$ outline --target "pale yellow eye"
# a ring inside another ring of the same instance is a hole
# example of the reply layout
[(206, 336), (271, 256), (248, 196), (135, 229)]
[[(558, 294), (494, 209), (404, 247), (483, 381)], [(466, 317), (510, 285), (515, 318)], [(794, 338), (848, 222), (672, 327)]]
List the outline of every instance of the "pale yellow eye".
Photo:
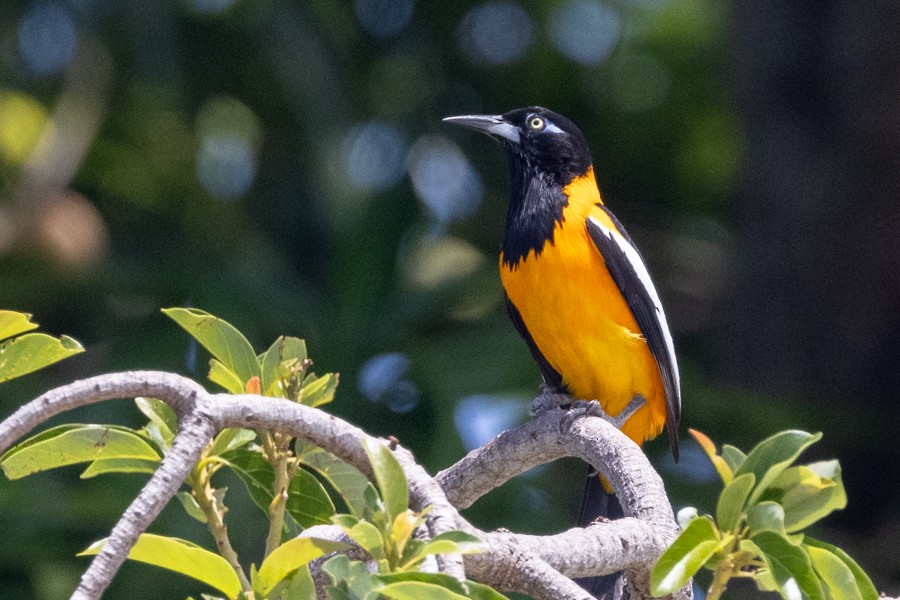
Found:
[(528, 126), (534, 130), (538, 130), (542, 129), (545, 125), (545, 121), (542, 117), (538, 116), (531, 116), (528, 121)]

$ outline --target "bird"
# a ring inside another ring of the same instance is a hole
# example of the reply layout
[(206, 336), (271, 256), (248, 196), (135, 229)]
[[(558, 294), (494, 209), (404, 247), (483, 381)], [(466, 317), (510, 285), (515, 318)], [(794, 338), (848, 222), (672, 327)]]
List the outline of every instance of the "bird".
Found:
[[(542, 376), (544, 391), (533, 408), (543, 406), (542, 398), (561, 404), (592, 403), (639, 446), (666, 428), (673, 457), (678, 460), (678, 427), (681, 416), (680, 379), (672, 336), (659, 296), (636, 244), (601, 198), (589, 146), (583, 133), (571, 120), (548, 109), (532, 105), (499, 115), (463, 115), (444, 118), (445, 122), (484, 133), (500, 143), (508, 159), (509, 199), (499, 257), (499, 267), (507, 312), (516, 330), (527, 344)], [(582, 527), (599, 517), (617, 518), (623, 513), (611, 487), (593, 473), (587, 479), (579, 523)], [(619, 578), (607, 576), (579, 582), (598, 597), (612, 596), (612, 588)]]

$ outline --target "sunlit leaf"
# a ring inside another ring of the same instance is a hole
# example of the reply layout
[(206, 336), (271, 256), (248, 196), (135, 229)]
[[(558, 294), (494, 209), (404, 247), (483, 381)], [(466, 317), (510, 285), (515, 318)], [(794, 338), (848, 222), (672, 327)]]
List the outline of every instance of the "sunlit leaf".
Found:
[(209, 455), (214, 456), (218, 456), (246, 445), (256, 439), (256, 432), (247, 429), (235, 428), (228, 428), (221, 431), (214, 439), (209, 451)]
[(752, 535), (765, 530), (773, 531), (779, 534), (785, 534), (785, 512), (782, 506), (775, 502), (767, 501), (752, 506), (748, 511), (747, 518), (747, 524)]
[(288, 489), (288, 497), (285, 510), (304, 528), (320, 524), (331, 524), (331, 517), (335, 512), (335, 508), (327, 492), (319, 481), (310, 472), (300, 468), (290, 483)]
[(167, 404), (157, 399), (151, 398), (137, 397), (135, 402), (139, 410), (156, 426), (167, 446), (170, 445), (177, 431), (178, 425), (177, 416), (172, 408)]
[(18, 335), (37, 328), (39, 325), (30, 321), (32, 315), (8, 310), (0, 310), (0, 341), (10, 337)]
[(57, 338), (41, 333), (27, 333), (0, 343), (0, 383), (32, 372), (84, 351), (80, 343), (66, 335)]
[(329, 373), (317, 378), (311, 374), (307, 376), (303, 383), (302, 394), (300, 399), (303, 404), (312, 407), (317, 407), (332, 401), (339, 381), (339, 375), (335, 373)]
[(162, 312), (171, 318), (189, 333), (218, 360), (237, 374), (242, 382), (248, 381), (251, 377), (260, 375), (260, 366), (252, 347), (244, 336), (231, 324), (205, 311), (194, 308), (178, 308), (162, 309)]
[(307, 358), (307, 352), (305, 341), (298, 338), (286, 336), (281, 336), (258, 358), (261, 366), (263, 392), (267, 395), (281, 395), (275, 393), (275, 388), (281, 373), (281, 367), (283, 363), (293, 361), (300, 366)]
[(788, 469), (773, 482), (773, 487), (785, 487), (784, 491), (779, 500), (785, 511), (785, 525), (788, 532), (800, 531), (836, 510), (840, 510), (846, 507), (847, 499), (841, 476), (839, 461), (831, 460)]
[(316, 447), (305, 447), (297, 451), (302, 463), (313, 469), (338, 492), (352, 513), (358, 517), (363, 515), (366, 507), (365, 490), (372, 485), (366, 477), (358, 469), (339, 459), (332, 454)]
[(762, 556), (779, 586), (782, 593), (785, 597), (794, 598), (793, 586), (797, 587), (804, 597), (814, 600), (824, 600), (824, 594), (820, 583), (813, 570), (809, 557), (804, 548), (793, 544), (785, 537), (772, 531), (762, 531), (751, 538), (753, 542), (762, 552)]
[(234, 371), (226, 366), (219, 360), (213, 358), (209, 360), (210, 370), (208, 376), (211, 381), (219, 385), (231, 394), (242, 394), (245, 390), (245, 385), (238, 374)]
[(861, 595), (864, 600), (875, 600), (880, 597), (878, 592), (868, 576), (850, 556), (841, 549), (828, 543), (805, 536), (804, 541), (804, 546), (826, 550), (839, 558), (852, 572)]
[(835, 600), (863, 600), (861, 593), (853, 573), (847, 565), (838, 557), (827, 550), (806, 545), (806, 549), (814, 570), (828, 592), (830, 599)]
[(720, 455), (719, 456), (715, 445), (709, 437), (697, 430), (693, 429), (689, 429), (688, 431), (704, 451), (712, 463), (724, 484), (728, 484), (732, 481), (733, 474), (732, 470)]
[[(235, 597), (241, 590), (240, 582), (235, 572), (224, 558), (192, 543), (181, 539), (143, 533), (128, 555), (129, 559), (149, 564), (182, 574), (202, 582), (220, 591), (229, 597)], [(105, 540), (100, 540), (79, 554), (79, 556), (94, 555), (102, 549)]]
[(683, 587), (693, 576), (715, 553), (719, 549), (720, 538), (711, 521), (704, 517), (694, 519), (657, 561), (651, 572), (651, 591), (654, 596), (668, 595)]
[(424, 555), (429, 554), (438, 554), (452, 552), (457, 552), (463, 554), (474, 554), (482, 552), (488, 549), (488, 545), (477, 536), (458, 530), (451, 530), (436, 536), (426, 543), (424, 547), (420, 550), (420, 554)]
[(102, 474), (113, 473), (133, 473), (154, 474), (159, 465), (160, 459), (153, 460), (124, 458), (110, 458), (97, 460), (91, 463), (80, 475), (80, 479), (88, 479)]
[(101, 459), (139, 459), (151, 461), (159, 461), (159, 454), (147, 441), (132, 430), (124, 427), (112, 426), (69, 424), (51, 428), (19, 444), (8, 451), (0, 460), (0, 465), (9, 479), (16, 479), (35, 473), (64, 466)]
[(298, 569), (296, 573), (292, 576), (287, 586), (280, 592), (277, 587), (271, 591), (271, 597), (280, 600), (317, 600), (316, 592), (314, 580), (312, 578), (309, 567), (305, 565)]
[(384, 559), (384, 539), (380, 531), (372, 524), (366, 521), (359, 521), (351, 528), (346, 531), (347, 535), (352, 539), (374, 559), (379, 560)]
[(378, 440), (367, 436), (363, 438), (361, 442), (371, 464), (382, 500), (391, 518), (406, 511), (409, 503), (408, 486), (406, 478), (400, 465), (389, 448)]
[(720, 528), (727, 531), (732, 530), (738, 523), (744, 511), (745, 504), (755, 483), (755, 476), (751, 473), (747, 473), (734, 478), (725, 487), (721, 493), (717, 505), (716, 516), (717, 522)]
[(267, 594), (273, 587), (299, 568), (309, 562), (326, 554), (349, 548), (346, 544), (332, 541), (314, 538), (295, 538), (282, 544), (266, 557), (259, 569), (257, 574), (262, 586), (263, 593)]
[(369, 593), (384, 586), (377, 578), (368, 572), (365, 564), (359, 561), (352, 561), (342, 554), (337, 554), (323, 563), (322, 569), (331, 576), (336, 583), (343, 582), (357, 598), (366, 598)]
[(425, 598), (429, 600), (466, 600), (466, 596), (451, 591), (443, 587), (431, 583), (411, 581), (389, 584), (379, 589), (378, 593), (382, 596), (396, 600), (421, 600)]
[(430, 573), (418, 571), (404, 571), (396, 573), (378, 574), (377, 579), (385, 585), (401, 582), (424, 582), (439, 586), (459, 594), (466, 595), (466, 590), (462, 583), (453, 577), (442, 573)]
[(821, 433), (813, 434), (797, 430), (788, 430), (773, 435), (757, 444), (751, 451), (734, 476), (752, 472), (756, 478), (756, 485), (749, 500), (752, 504), (762, 495), (773, 481), (799, 456), (802, 451), (823, 437)]
[(729, 444), (723, 444), (721, 456), (733, 473), (736, 472), (743, 464), (746, 459), (746, 455), (738, 448)]

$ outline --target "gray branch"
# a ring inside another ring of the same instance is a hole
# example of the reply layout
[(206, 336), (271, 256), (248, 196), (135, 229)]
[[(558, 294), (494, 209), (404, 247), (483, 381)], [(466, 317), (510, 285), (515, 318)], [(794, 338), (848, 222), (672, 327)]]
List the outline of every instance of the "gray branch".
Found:
[[(499, 589), (527, 594), (539, 599), (585, 600), (591, 597), (570, 579), (625, 570), (633, 598), (649, 598), (649, 568), (678, 533), (661, 480), (638, 447), (607, 422), (591, 417), (570, 419), (565, 411), (555, 410), (503, 434), (432, 478), (406, 449), (390, 444), (410, 483), (412, 508), (432, 507), (425, 524), (431, 537), (456, 527), (477, 534), (487, 542), (488, 551), (470, 556), (444, 555), (439, 558), (439, 569), (461, 580), (467, 575)], [(170, 373), (146, 371), (101, 375), (52, 390), (23, 406), (0, 424), (0, 453), (49, 418), (70, 409), (115, 398), (155, 397), (169, 404), (179, 416), (179, 428), (173, 445), (157, 470), (114, 527), (106, 544), (85, 572), (72, 598), (78, 600), (98, 600), (138, 539), (178, 489), (208, 443), (221, 429), (233, 427), (284, 432), (319, 446), (371, 477), (371, 467), (360, 442), (366, 434), (360, 429), (322, 411), (282, 399), (250, 395), (210, 394), (191, 380)], [(627, 518), (548, 536), (531, 536), (505, 532), (480, 532), (458, 514), (458, 509), (468, 507), (481, 496), (523, 471), (565, 456), (580, 456), (604, 474), (615, 486)], [(680, 600), (691, 597), (688, 587), (674, 596)]]

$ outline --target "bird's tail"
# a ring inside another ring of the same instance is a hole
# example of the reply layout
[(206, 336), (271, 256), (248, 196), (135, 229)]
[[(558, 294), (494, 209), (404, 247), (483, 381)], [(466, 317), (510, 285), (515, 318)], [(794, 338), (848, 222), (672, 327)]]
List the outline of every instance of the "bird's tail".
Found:
[[(605, 483), (594, 470), (590, 469), (586, 480), (578, 522), (578, 526), (585, 527), (599, 517), (612, 520), (624, 517), (624, 512), (615, 494), (607, 489)], [(576, 580), (579, 585), (599, 600), (621, 600), (625, 598), (624, 585), (624, 575), (620, 572), (607, 575), (584, 578)]]

